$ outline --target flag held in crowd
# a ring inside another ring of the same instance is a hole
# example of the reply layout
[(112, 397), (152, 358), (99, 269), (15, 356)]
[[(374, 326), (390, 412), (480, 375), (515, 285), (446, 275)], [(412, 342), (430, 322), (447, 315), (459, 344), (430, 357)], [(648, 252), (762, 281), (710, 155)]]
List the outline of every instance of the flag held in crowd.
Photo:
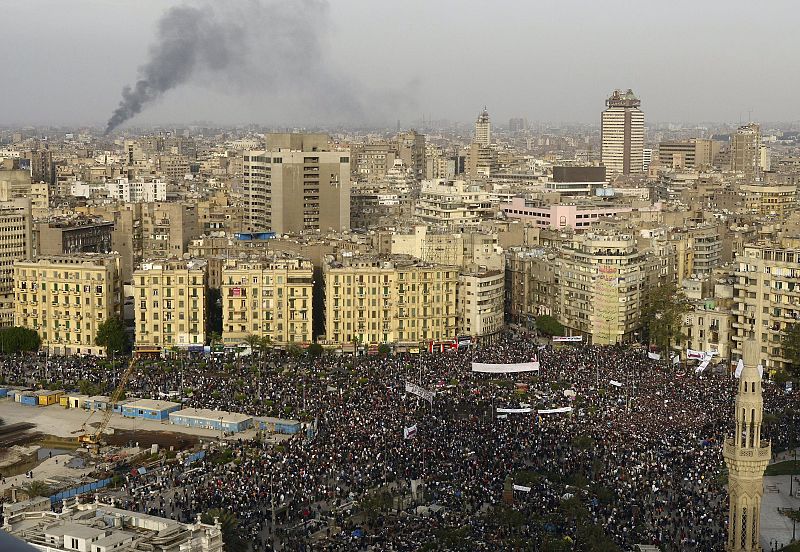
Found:
[(624, 385), (620, 382), (615, 380), (610, 380), (609, 383), (614, 386), (617, 387), (621, 387)]
[(533, 489), (532, 488), (528, 486), (526, 486), (514, 484), (513, 489), (514, 491), (529, 492)]
[(657, 353), (653, 352), (648, 352), (648, 357), (653, 360), (659, 360), (661, 359), (661, 355)]
[(407, 428), (404, 428), (404, 439), (408, 440), (410, 439), (414, 439), (417, 433), (417, 425), (415, 424)]

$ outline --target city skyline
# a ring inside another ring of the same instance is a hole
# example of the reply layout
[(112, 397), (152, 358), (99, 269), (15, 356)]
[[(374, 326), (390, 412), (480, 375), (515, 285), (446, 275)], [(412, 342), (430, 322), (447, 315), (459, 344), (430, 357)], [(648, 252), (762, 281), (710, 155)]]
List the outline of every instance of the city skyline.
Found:
[[(470, 123), (486, 104), (495, 122), (523, 116), (531, 120), (596, 123), (607, 90), (632, 88), (646, 103), (647, 121), (687, 122), (798, 121), (800, 113), (791, 96), (800, 78), (788, 70), (782, 53), (791, 51), (789, 18), (781, 17), (789, 2), (776, 2), (761, 6), (755, 20), (744, 2), (692, 5), (692, 18), (686, 22), (681, 9), (654, 6), (645, 13), (630, 12), (620, 1), (600, 8), (580, 3), (527, 5), (499, 2), (489, 14), (475, 7), (445, 3), (407, 5), (404, 12), (353, 0), (328, 4), (306, 1), (299, 9), (312, 16), (306, 36), (318, 45), (308, 59), (331, 79), (308, 81), (321, 90), (334, 82), (343, 103), (312, 91), (297, 95), (306, 76), (300, 75), (299, 86), (269, 89), (259, 79), (232, 83), (227, 72), (202, 71), (170, 91), (130, 122), (134, 125), (177, 124), (206, 120), (218, 124), (393, 125), (395, 121), (418, 121), (422, 115)], [(155, 38), (159, 20), (170, 7), (204, 5), (200, 2), (125, 2), (108, 4), (79, 0), (67, 6), (56, 2), (5, 6), (11, 20), (36, 20), (43, 32), (36, 45), (22, 49), (13, 47), (28, 36), (24, 27), (9, 30), (0, 41), (5, 51), (15, 51), (6, 69), (17, 78), (8, 79), (0, 120), (5, 124), (65, 124), (102, 126), (119, 103), (121, 87), (133, 84)], [(267, 23), (276, 3), (243, 1), (238, 7), (266, 6)], [(761, 48), (753, 48), (750, 40), (737, 40), (743, 33), (761, 37)], [(291, 70), (291, 63), (278, 71), (279, 75)], [(108, 21), (124, 21), (125, 25), (108, 25)]]

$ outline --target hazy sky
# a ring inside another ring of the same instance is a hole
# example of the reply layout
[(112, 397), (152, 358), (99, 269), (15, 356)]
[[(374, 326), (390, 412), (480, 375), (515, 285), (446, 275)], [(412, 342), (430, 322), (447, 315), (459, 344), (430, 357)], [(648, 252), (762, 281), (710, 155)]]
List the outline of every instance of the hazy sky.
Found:
[[(606, 96), (614, 88), (631, 88), (641, 98), (647, 121), (739, 121), (751, 110), (754, 121), (800, 121), (800, 59), (796, 29), (800, 8), (795, 1), (681, 0), (664, 1), (468, 0), (328, 0), (327, 14), (316, 18), (320, 46), (308, 66), (327, 67), (345, 93), (357, 99), (362, 109), (343, 115), (323, 101), (324, 89), (299, 93), (303, 87), (327, 88), (318, 82), (283, 85), (292, 75), (232, 84), (228, 76), (205, 71), (172, 90), (133, 119), (133, 124), (183, 123), (204, 120), (220, 123), (307, 124), (344, 122), (345, 118), (409, 125), (423, 114), (470, 122), (486, 104), (493, 120), (505, 124), (510, 116), (524, 116), (534, 121), (597, 122)], [(137, 68), (147, 62), (149, 45), (155, 40), (158, 20), (170, 6), (199, 3), (157, 0), (0, 0), (5, 23), (0, 39), (3, 56), (0, 101), (0, 124), (104, 124), (120, 100), (122, 87), (136, 82)], [(283, 0), (282, 4), (305, 9), (297, 0)], [(261, 59), (261, 52), (250, 52), (251, 65)], [(218, 0), (223, 7), (240, 0)], [(265, 35), (283, 29), (264, 28)]]

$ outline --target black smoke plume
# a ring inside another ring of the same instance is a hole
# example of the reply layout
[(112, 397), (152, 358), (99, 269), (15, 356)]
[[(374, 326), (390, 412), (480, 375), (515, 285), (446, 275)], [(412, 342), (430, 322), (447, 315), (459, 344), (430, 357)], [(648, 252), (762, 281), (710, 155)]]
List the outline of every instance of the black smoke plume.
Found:
[(324, 46), (321, 41), (330, 27), (327, 21), (327, 4), (321, 0), (297, 0), (280, 2), (273, 0), (203, 0), (171, 8), (160, 18), (154, 43), (150, 46), (148, 60), (139, 70), (139, 77), (136, 83), (123, 89), (121, 102), (107, 123), (105, 135), (136, 115), (167, 92), (191, 81), (207, 86), (248, 93), (304, 98), (321, 110), (338, 114), (346, 119), (361, 116), (361, 103), (355, 92), (358, 88), (332, 72), (326, 59)]

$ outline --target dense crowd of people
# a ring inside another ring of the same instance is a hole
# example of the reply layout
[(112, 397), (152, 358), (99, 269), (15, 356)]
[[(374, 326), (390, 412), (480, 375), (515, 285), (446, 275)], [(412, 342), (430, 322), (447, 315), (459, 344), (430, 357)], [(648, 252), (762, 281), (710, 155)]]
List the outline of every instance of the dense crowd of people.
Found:
[[(627, 551), (636, 543), (655, 544), (667, 551), (718, 551), (724, 546), (727, 512), (721, 441), (731, 430), (735, 381), (730, 374), (707, 371), (699, 376), (679, 366), (651, 359), (638, 348), (540, 345), (534, 340), (507, 334), (494, 343), (457, 351), (389, 356), (291, 356), (279, 350), (245, 357), (221, 356), (141, 361), (127, 387), (128, 395), (157, 398), (173, 393), (190, 406), (302, 419), (312, 429), (276, 445), (259, 439), (234, 441), (194, 465), (169, 467), (151, 475), (158, 490), (133, 481), (114, 499), (123, 507), (187, 521), (215, 507), (236, 513), (241, 535), (257, 550), (270, 550), (274, 542), (283, 550), (354, 550), (369, 543), (377, 550), (458, 549), (587, 550), (586, 543), (605, 541)], [(0, 377), (12, 383), (62, 382), (65, 387), (92, 384), (109, 393), (124, 366), (95, 358), (1, 359)], [(506, 363), (526, 362), (538, 358), (541, 371), (503, 375), (471, 372), (471, 362)], [(785, 448), (794, 437), (792, 416), (774, 416), (763, 430), (775, 448)], [(775, 414), (797, 410), (797, 394), (788, 394), (775, 385), (764, 385), (766, 412)], [(430, 402), (405, 391), (407, 380), (437, 394)], [(504, 490), (514, 483), (513, 505), (503, 502)], [(572, 411), (540, 415), (535, 411), (568, 406)], [(414, 427), (417, 431), (407, 439), (403, 429)]]

